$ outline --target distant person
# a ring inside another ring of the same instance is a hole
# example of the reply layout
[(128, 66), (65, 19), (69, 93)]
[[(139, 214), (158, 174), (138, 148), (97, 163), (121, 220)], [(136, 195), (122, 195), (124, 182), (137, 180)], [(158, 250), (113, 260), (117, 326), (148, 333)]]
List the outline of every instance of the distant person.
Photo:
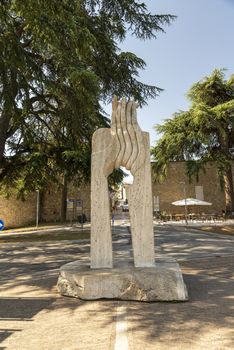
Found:
[(114, 225), (115, 219), (115, 215), (114, 210), (115, 212), (115, 207), (112, 207), (111, 214), (111, 222), (113, 227)]

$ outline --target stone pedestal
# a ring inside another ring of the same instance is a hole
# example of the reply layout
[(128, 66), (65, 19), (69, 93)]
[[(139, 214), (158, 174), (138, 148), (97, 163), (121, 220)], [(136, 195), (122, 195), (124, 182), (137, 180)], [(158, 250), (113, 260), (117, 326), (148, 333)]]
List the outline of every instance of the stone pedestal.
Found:
[(156, 259), (155, 266), (138, 268), (134, 267), (132, 263), (125, 263), (117, 262), (115, 267), (111, 269), (106, 268), (94, 269), (90, 269), (90, 266), (84, 264), (79, 261), (75, 261), (64, 265), (60, 268), (60, 273), (57, 285), (59, 292), (63, 295), (88, 300), (103, 299), (101, 298), (112, 299), (131, 300), (151, 302), (152, 301), (186, 301), (188, 298), (187, 290), (183, 280), (182, 274), (179, 265), (174, 259), (165, 257)]

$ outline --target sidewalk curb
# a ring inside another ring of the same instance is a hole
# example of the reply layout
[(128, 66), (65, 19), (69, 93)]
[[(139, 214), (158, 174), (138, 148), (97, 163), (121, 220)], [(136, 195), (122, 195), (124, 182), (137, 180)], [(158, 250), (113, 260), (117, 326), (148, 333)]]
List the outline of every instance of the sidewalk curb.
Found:
[(10, 231), (6, 232), (2, 231), (0, 234), (0, 239), (3, 238), (8, 238), (9, 236), (13, 237), (12, 236), (28, 235), (37, 234), (45, 234), (49, 232), (55, 232), (72, 230), (84, 231), (88, 229), (90, 229), (90, 225), (88, 225), (83, 227), (69, 226), (63, 226), (52, 228), (54, 227), (42, 229), (37, 229), (29, 231), (28, 230), (22, 231)]

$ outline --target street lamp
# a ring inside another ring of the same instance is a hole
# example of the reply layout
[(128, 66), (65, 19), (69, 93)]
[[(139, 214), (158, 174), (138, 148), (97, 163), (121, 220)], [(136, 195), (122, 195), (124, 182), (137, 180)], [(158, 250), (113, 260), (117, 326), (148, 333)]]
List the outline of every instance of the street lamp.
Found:
[(37, 199), (36, 214), (36, 227), (38, 227), (39, 221), (39, 190), (36, 190), (37, 195)]
[(188, 221), (187, 206), (187, 200), (186, 185), (184, 181), (183, 182), (179, 182), (184, 185), (183, 188), (184, 194), (185, 204), (184, 208), (185, 214), (185, 221), (186, 225), (188, 225)]

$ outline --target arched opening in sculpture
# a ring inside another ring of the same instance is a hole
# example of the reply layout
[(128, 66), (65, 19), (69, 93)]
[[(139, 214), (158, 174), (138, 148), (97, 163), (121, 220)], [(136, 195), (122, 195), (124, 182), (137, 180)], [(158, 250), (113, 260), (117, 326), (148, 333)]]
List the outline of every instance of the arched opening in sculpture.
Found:
[(110, 204), (110, 212), (112, 227), (115, 223), (122, 224), (127, 221), (129, 222), (129, 218), (128, 211), (129, 213), (128, 200), (128, 188), (132, 184), (134, 179), (130, 171), (123, 167), (121, 167), (118, 169), (113, 171), (108, 177), (108, 185)]

